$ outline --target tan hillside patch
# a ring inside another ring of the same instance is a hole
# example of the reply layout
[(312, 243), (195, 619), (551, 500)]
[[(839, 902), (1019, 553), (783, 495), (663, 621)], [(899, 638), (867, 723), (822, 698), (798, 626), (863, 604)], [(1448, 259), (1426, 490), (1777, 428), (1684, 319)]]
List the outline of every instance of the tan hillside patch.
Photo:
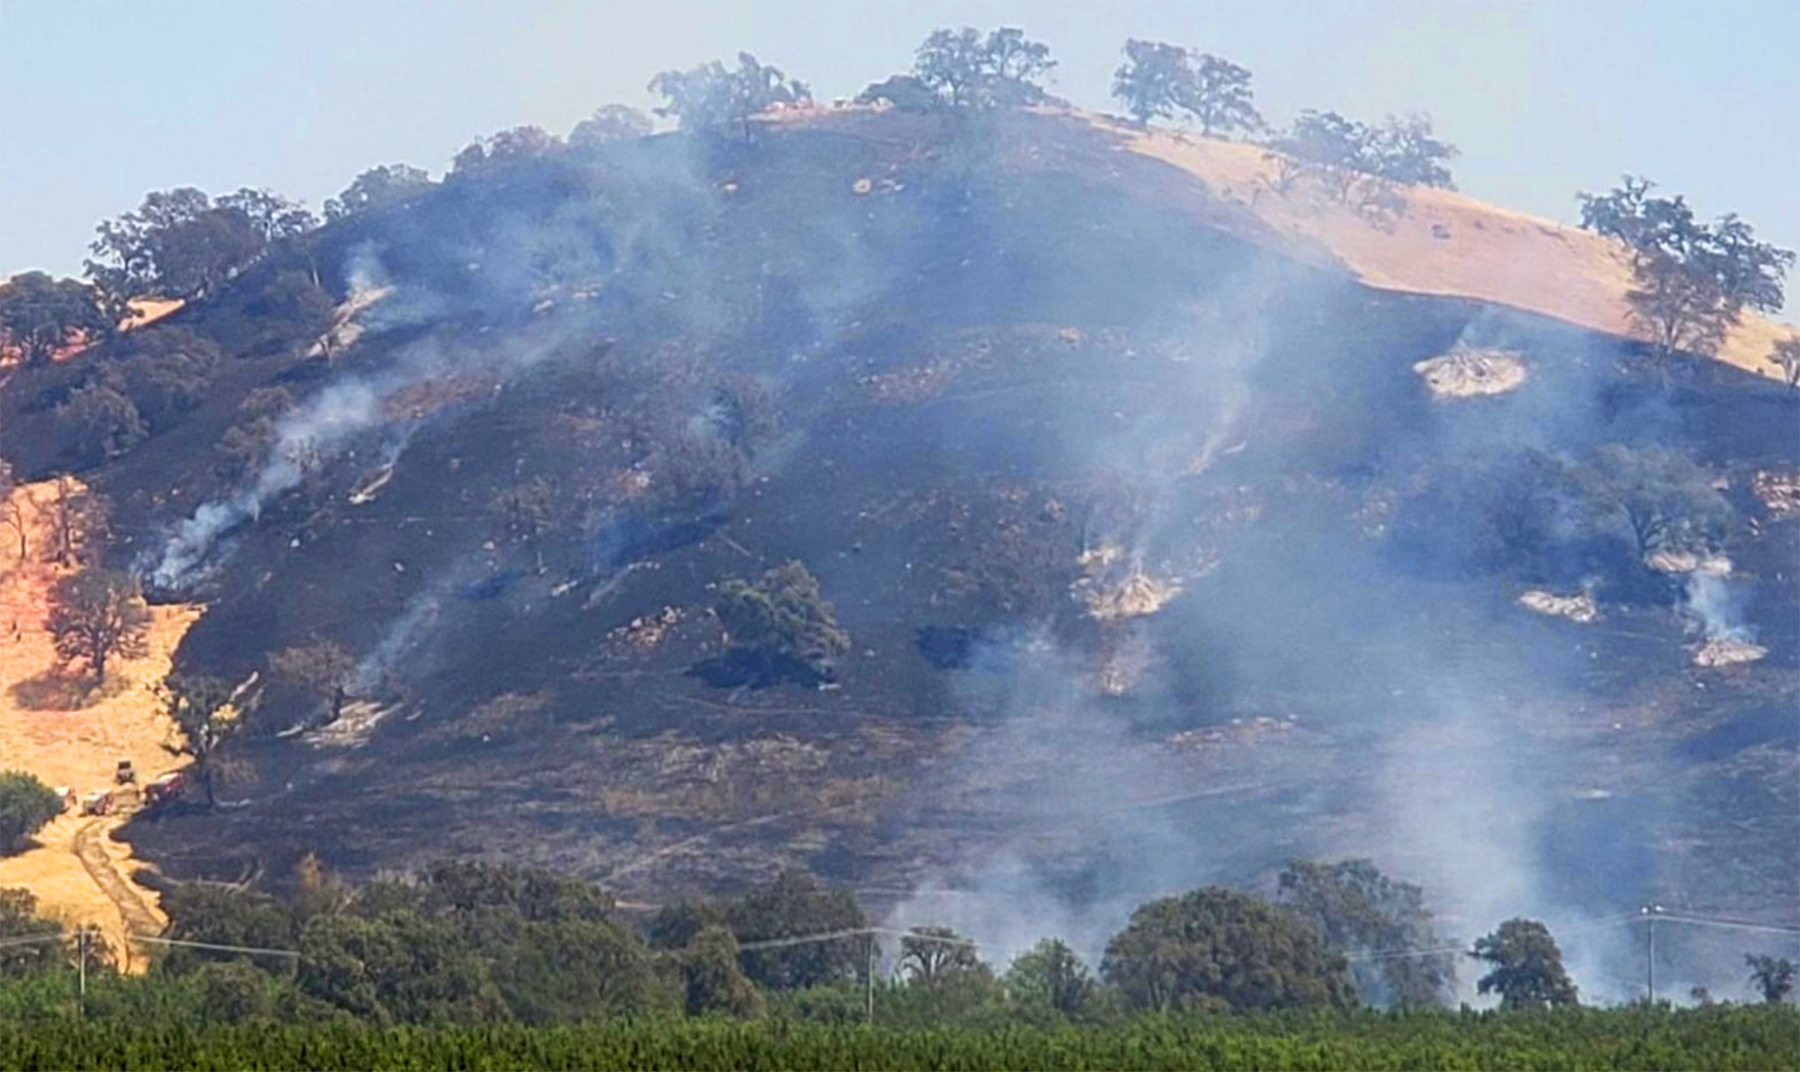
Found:
[[(25, 769), (53, 787), (68, 787), (79, 797), (112, 787), (117, 762), (130, 759), (141, 783), (183, 763), (162, 747), (174, 741), (172, 723), (163, 715), (151, 689), (170, 669), (173, 652), (202, 611), (197, 605), (154, 606), (146, 657), (115, 662), (104, 688), (92, 689), (79, 675), (61, 672), (45, 624), (49, 591), (63, 571), (36, 559), (45, 536), (41, 520), (30, 534), (31, 557), (22, 566), (9, 539), (0, 549), (0, 769)], [(124, 948), (124, 911), (144, 914), (103, 890), (90, 869), (102, 863), (96, 851), (127, 881), (135, 866), (126, 847), (107, 836), (124, 820), (120, 813), (97, 819), (69, 813), (58, 819), (38, 837), (38, 846), (14, 857), (0, 857), (0, 887), (25, 887), (37, 895), (45, 914), (74, 923), (97, 923), (117, 950)], [(49, 484), (34, 484), (14, 491), (26, 500), (28, 516), (37, 519), (36, 506), (51, 497)], [(159, 927), (162, 922), (154, 890), (130, 887)], [(76, 853), (83, 839), (90, 845), (87, 865)], [(82, 839), (82, 829), (99, 824)]]
[[(1619, 336), (1640, 337), (1630, 325), (1625, 297), (1631, 272), (1620, 243), (1576, 228), (1494, 206), (1452, 191), (1423, 188), (1401, 188), (1405, 212), (1380, 228), (1348, 207), (1310, 188), (1279, 194), (1273, 188), (1275, 170), (1263, 147), (1156, 130), (1142, 131), (1098, 116), (1077, 113), (1096, 125), (1124, 136), (1126, 149), (1164, 161), (1195, 175), (1219, 196), (1248, 211), (1273, 234), (1288, 240), (1285, 251), (1302, 259), (1341, 264), (1370, 286), (1415, 293), (1474, 298), (1557, 318), (1582, 327)], [(1767, 358), (1775, 343), (1796, 329), (1747, 312), (1719, 348), (1718, 361), (1777, 380), (1780, 372)], [(1247, 240), (1267, 242), (1270, 236), (1261, 229), (1245, 228)]]

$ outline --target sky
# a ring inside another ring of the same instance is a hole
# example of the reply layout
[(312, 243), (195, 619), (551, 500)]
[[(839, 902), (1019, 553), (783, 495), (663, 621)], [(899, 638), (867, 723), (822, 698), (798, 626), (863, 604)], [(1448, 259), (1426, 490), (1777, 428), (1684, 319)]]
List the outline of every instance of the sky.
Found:
[(1059, 59), (1051, 89), (1082, 107), (1111, 110), (1110, 79), (1126, 37), (1161, 39), (1218, 54), (1250, 68), (1263, 115), (1281, 125), (1309, 106), (1363, 119), (1421, 110), (1463, 152), (1454, 169), (1464, 192), (1509, 207), (1573, 223), (1576, 190), (1606, 190), (1625, 172), (1648, 176), (1710, 216), (1735, 210), (1778, 245), (1800, 249), (1800, 2), (1419, 3), (883, 2), (540, 3), (522, 2), (81, 2), (77, 0), (0, 0), (0, 269), (76, 274), (97, 221), (135, 208), (146, 191), (189, 184), (219, 195), (242, 186), (270, 187), (316, 208), (370, 165), (402, 161), (441, 173), (456, 150), (477, 136), (528, 122), (562, 134), (602, 103), (655, 104), (645, 85), (656, 72), (750, 51), (810, 83), (819, 99), (853, 95), (868, 83), (909, 67), (915, 45), (936, 26), (1021, 26)]

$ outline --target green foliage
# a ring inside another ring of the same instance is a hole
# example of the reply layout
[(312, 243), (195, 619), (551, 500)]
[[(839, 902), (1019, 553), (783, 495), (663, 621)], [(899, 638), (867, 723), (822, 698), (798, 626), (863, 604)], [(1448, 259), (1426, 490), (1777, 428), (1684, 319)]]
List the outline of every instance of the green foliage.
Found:
[(1350, 203), (1352, 192), (1361, 190), (1361, 208), (1371, 203), (1389, 183), (1447, 188), (1455, 188), (1448, 162), (1460, 154), (1455, 146), (1435, 138), (1429, 117), (1415, 114), (1402, 117), (1388, 116), (1382, 124), (1372, 125), (1349, 119), (1333, 111), (1303, 110), (1286, 132), (1269, 144), (1341, 201)]
[[(862, 910), (848, 891), (826, 888), (804, 872), (786, 871), (771, 882), (754, 888), (724, 906), (724, 923), (740, 944), (864, 929), (869, 926)], [(790, 990), (823, 985), (840, 979), (860, 977), (868, 965), (872, 936), (849, 935), (839, 939), (744, 951), (741, 958), (746, 974), (761, 987), (774, 990)]]
[[(1332, 950), (1345, 954), (1442, 947), (1447, 941), (1436, 933), (1420, 887), (1388, 878), (1369, 860), (1349, 860), (1328, 864), (1318, 861), (1299, 860), (1291, 862), (1279, 877), (1281, 900), (1312, 922)], [(1437, 955), (1364, 960), (1352, 964), (1353, 977), (1362, 1001), (1377, 1006), (1421, 1006), (1451, 1004), (1455, 990), (1455, 953), (1447, 952)]]
[(357, 176), (336, 198), (328, 199), (323, 206), (326, 221), (337, 221), (361, 212), (403, 202), (430, 189), (433, 184), (426, 170), (403, 164), (389, 164), (368, 169)]
[(1712, 474), (1681, 452), (1662, 447), (1635, 448), (1620, 444), (1607, 444), (1597, 449), (1585, 465), (1577, 466), (1571, 474), (1590, 511), (1598, 518), (1619, 518), (1629, 530), (1641, 556), (1658, 551), (1702, 551), (1717, 547), (1736, 515), (1733, 507), (1713, 485)]
[(1517, 918), (1503, 922), (1495, 932), (1476, 940), (1472, 956), (1493, 966), (1478, 982), (1478, 993), (1498, 992), (1502, 999), (1502, 1008), (1510, 1010), (1551, 1008), (1577, 1005), (1579, 992), (1563, 967), (1560, 949), (1548, 930), (1541, 922)]
[(110, 335), (117, 321), (107, 313), (95, 288), (72, 279), (56, 280), (44, 272), (26, 272), (14, 276), (0, 288), (0, 350), (16, 350), (23, 363), (29, 366), (47, 364), (59, 349)]
[(578, 123), (571, 131), (568, 137), (569, 148), (578, 150), (589, 149), (616, 142), (634, 140), (649, 135), (653, 129), (653, 120), (638, 109), (622, 104), (608, 104), (597, 109), (592, 116)]
[(228, 682), (211, 676), (170, 673), (157, 689), (165, 711), (174, 723), (181, 738), (179, 753), (193, 758), (192, 771), (205, 791), (207, 806), (215, 804), (215, 779), (218, 773), (217, 753), (226, 740), (243, 728), (246, 711), (241, 707), (234, 711), (227, 709), (233, 690)]
[(739, 52), (737, 69), (729, 70), (718, 59), (686, 71), (667, 70), (653, 77), (648, 88), (663, 97), (665, 103), (656, 109), (658, 115), (675, 117), (683, 130), (716, 132), (737, 127), (747, 143), (752, 135), (750, 120), (776, 106), (812, 100), (810, 89), (798, 79), (789, 79), (779, 67), (761, 64), (750, 52)]
[(1056, 66), (1046, 45), (1026, 38), (1020, 28), (1004, 27), (993, 30), (984, 38), (971, 26), (957, 30), (939, 29), (930, 34), (916, 51), (914, 77), (952, 109), (1018, 107), (1041, 103), (1048, 98), (1039, 81)]
[(262, 236), (266, 242), (274, 242), (298, 236), (318, 227), (317, 217), (300, 203), (291, 201), (269, 189), (245, 188), (216, 199), (215, 208), (241, 212)]
[(52, 607), (46, 623), (59, 658), (66, 662), (78, 660), (86, 661), (96, 682), (104, 680), (107, 661), (114, 655), (135, 659), (145, 655), (147, 631), (152, 619), (134, 578), (124, 573), (90, 566), (59, 580), (52, 591)]
[(1632, 253), (1633, 286), (1627, 295), (1635, 322), (1649, 335), (1657, 356), (1665, 361), (1679, 351), (1711, 355), (1746, 307), (1767, 313), (1783, 307), (1785, 275), (1795, 262), (1796, 252), (1755, 240), (1753, 227), (1730, 213), (1709, 224), (1699, 221), (1683, 197), (1652, 197), (1653, 182), (1627, 175), (1619, 186), (1605, 194), (1579, 193), (1582, 227), (1622, 241)]
[(206, 193), (192, 187), (149, 193), (139, 209), (98, 225), (86, 271), (106, 300), (122, 313), (125, 299), (143, 296), (189, 299), (204, 298), (259, 257), (272, 239), (285, 237), (304, 229), (309, 216), (296, 215), (304, 211), (266, 191), (243, 190), (214, 202)]
[(927, 986), (946, 983), (959, 975), (984, 975), (991, 979), (993, 973), (980, 959), (974, 944), (948, 927), (922, 926), (910, 928), (910, 933), (900, 939), (899, 971), (912, 983)]
[(561, 140), (534, 125), (525, 125), (495, 133), (487, 138), (472, 142), (457, 154), (453, 160), (452, 174), (459, 176), (488, 167), (544, 157), (553, 154), (563, 148)]
[(1765, 955), (1745, 955), (1746, 964), (1751, 969), (1750, 980), (1766, 1004), (1780, 1004), (1794, 993), (1797, 967), (1791, 960)]
[(1230, 889), (1207, 886), (1184, 895), (1149, 902), (1135, 910), (1127, 927), (1108, 944), (1102, 966), (1103, 977), (1121, 990), (1132, 1008), (1149, 1011), (1221, 1009), (1248, 1011), (1308, 1007), (1349, 1008), (1356, 1003), (1343, 958), (1327, 948), (1308, 922), (1290, 910)]
[[(778, 1068), (800, 1070), (957, 1068), (971, 1070), (1048, 1069), (1292, 1070), (1538, 1068), (1751, 1070), (1800, 1068), (1793, 1043), (1800, 1017), (1792, 1008), (1724, 1005), (1686, 1011), (1639, 1007), (1532, 1014), (1433, 1014), (1182, 1020), (1151, 1018), (1102, 1027), (965, 1029), (733, 1023), (725, 1021), (615, 1023), (548, 1028), (508, 1025), (389, 1029), (348, 1022), (196, 1026), (186, 998), (152, 1003), (139, 980), (108, 981), (91, 999), (134, 1014), (75, 1022), (72, 1001), (39, 982), (33, 1004), (58, 1009), (59, 1023), (0, 1016), (0, 1067), (84, 1069), (261, 1068), (358, 1069), (523, 1068), (563, 1069)], [(13, 997), (11, 987), (0, 990), (0, 1012)]]
[(82, 464), (95, 465), (123, 455), (146, 439), (149, 431), (139, 411), (129, 398), (116, 389), (101, 382), (90, 382), (76, 389), (55, 410), (56, 433), (63, 450)]
[(770, 570), (754, 581), (736, 579), (723, 583), (714, 610), (730, 634), (734, 646), (769, 659), (792, 659), (819, 676), (831, 677), (836, 660), (848, 650), (849, 636), (838, 626), (832, 606), (823, 600), (817, 579), (796, 560)]
[(1096, 1005), (1099, 988), (1087, 966), (1073, 950), (1058, 938), (1044, 938), (1028, 951), (1015, 958), (1005, 977), (1005, 984), (1010, 994), (1019, 1002), (1046, 1006), (1071, 1019), (1081, 1018)]
[(1154, 119), (1172, 117), (1189, 91), (1193, 76), (1189, 50), (1181, 46), (1148, 40), (1130, 39), (1122, 46), (1126, 61), (1115, 72), (1112, 92), (1141, 127)]
[(62, 812), (64, 802), (53, 790), (34, 775), (21, 770), (2, 770), (0, 774), (0, 853), (10, 852)]
[(98, 381), (126, 395), (153, 431), (163, 431), (204, 399), (224, 352), (210, 339), (184, 327), (159, 325), (127, 333), (99, 374)]
[(267, 336), (277, 343), (297, 340), (303, 348), (317, 347), (329, 362), (332, 358), (332, 331), (336, 324), (336, 307), (330, 296), (309, 272), (290, 269), (279, 273), (245, 310), (267, 324)]
[(760, 1019), (767, 1013), (764, 997), (740, 967), (738, 943), (728, 930), (718, 924), (702, 928), (687, 944), (679, 958), (685, 991), (685, 1010), (689, 1016), (718, 1015), (738, 1019)]

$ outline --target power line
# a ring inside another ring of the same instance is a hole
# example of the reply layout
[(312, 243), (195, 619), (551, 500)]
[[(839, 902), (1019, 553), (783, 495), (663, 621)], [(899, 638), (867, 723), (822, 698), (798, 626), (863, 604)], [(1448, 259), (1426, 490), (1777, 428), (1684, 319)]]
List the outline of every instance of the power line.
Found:
[(49, 942), (60, 942), (66, 937), (62, 932), (58, 932), (5, 939), (0, 939), (0, 948), (9, 948)]
[(1658, 915), (1660, 919), (1672, 922), (1758, 932), (1800, 936), (1800, 927), (1791, 927), (1712, 918), (1688, 916), (1664, 912)]
[(211, 951), (243, 953), (253, 955), (266, 955), (298, 958), (302, 955), (299, 951), (208, 943), (169, 939), (139, 935), (132, 935), (132, 940), (167, 946), (199, 949)]

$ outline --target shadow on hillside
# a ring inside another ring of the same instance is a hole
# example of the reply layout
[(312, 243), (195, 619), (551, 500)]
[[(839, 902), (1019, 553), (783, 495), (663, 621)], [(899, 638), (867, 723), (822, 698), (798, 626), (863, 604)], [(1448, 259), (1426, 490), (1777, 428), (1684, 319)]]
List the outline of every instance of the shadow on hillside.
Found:
[(130, 686), (123, 678), (115, 677), (98, 684), (85, 674), (73, 674), (64, 669), (54, 667), (35, 676), (14, 683), (8, 690), (14, 704), (21, 709), (36, 711), (74, 711), (84, 709), (123, 692)]
[(740, 688), (763, 689), (786, 682), (813, 687), (831, 680), (810, 666), (792, 657), (750, 650), (737, 649), (720, 656), (698, 661), (687, 670), (687, 675), (715, 688)]

